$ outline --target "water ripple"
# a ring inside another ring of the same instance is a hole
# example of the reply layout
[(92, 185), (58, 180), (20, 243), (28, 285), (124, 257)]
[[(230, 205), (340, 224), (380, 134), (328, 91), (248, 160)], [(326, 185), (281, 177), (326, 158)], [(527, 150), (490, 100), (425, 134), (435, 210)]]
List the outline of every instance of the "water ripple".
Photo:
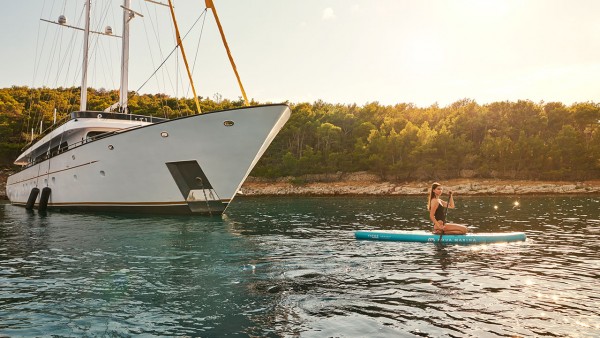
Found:
[(223, 218), (151, 217), (49, 213), (44, 217), (2, 204), (0, 211), (0, 336), (203, 336), (320, 337), (329, 336), (394, 337), (398, 336), (453, 337), (575, 336), (591, 337), (600, 335), (600, 296), (599, 221), (597, 211), (599, 199), (586, 197), (519, 197), (519, 206), (515, 208), (516, 197), (470, 197), (456, 200), (461, 208), (449, 211), (450, 220), (471, 225), (476, 232), (525, 231), (529, 240), (521, 243), (462, 246), (437, 246), (428, 244), (355, 241), (353, 231), (360, 229), (394, 229), (421, 230), (430, 228), (422, 198), (245, 198), (231, 206), (229, 214)]

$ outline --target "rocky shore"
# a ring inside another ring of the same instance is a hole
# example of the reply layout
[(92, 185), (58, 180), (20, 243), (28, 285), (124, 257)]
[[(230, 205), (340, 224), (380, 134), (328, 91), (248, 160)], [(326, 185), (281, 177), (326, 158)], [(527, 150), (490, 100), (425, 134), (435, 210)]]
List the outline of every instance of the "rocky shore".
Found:
[[(366, 173), (354, 173), (319, 182), (310, 177), (305, 180), (299, 180), (295, 178), (283, 178), (275, 180), (267, 180), (250, 177), (244, 184), (242, 188), (242, 193), (249, 196), (306, 195), (350, 195), (421, 195), (426, 194), (432, 182), (403, 182), (405, 183), (381, 181), (377, 176)], [(451, 180), (441, 181), (446, 190), (451, 190), (460, 195), (499, 195), (572, 194), (600, 194), (600, 180), (575, 182), (555, 181), (502, 180), (496, 179), (453, 179)]]
[[(425, 195), (431, 183), (427, 182), (396, 183), (390, 182), (342, 182), (297, 184), (278, 182), (269, 183), (265, 182), (246, 182), (242, 188), (242, 194), (251, 196), (300, 195), (350, 195)], [(552, 194), (600, 194), (600, 181), (570, 182), (509, 181), (501, 180), (450, 180), (441, 182), (447, 190), (451, 190), (460, 195), (519, 195)]]
[[(271, 180), (249, 177), (242, 187), (242, 194), (250, 196), (268, 196), (295, 195), (299, 196), (368, 195), (421, 195), (426, 194), (431, 182), (389, 182), (380, 180), (378, 176), (362, 172), (341, 175), (294, 178), (290, 177)], [(495, 179), (454, 179), (441, 182), (446, 190), (451, 190), (460, 195), (519, 195), (552, 194), (600, 194), (600, 180), (574, 182), (554, 181), (501, 180)], [(9, 171), (1, 171), (0, 176), (0, 200), (7, 200), (5, 186)]]

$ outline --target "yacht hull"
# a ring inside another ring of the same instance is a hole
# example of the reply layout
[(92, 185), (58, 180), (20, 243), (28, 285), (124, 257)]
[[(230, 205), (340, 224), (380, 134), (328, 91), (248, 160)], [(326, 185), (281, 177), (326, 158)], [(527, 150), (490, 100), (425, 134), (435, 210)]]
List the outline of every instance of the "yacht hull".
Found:
[[(290, 117), (289, 106), (281, 104), (243, 108), (196, 115), (143, 126), (89, 142), (67, 150), (51, 158), (31, 166), (9, 177), (6, 188), (8, 197), (12, 204), (25, 206), (33, 188), (51, 188), (47, 209), (53, 209), (160, 214), (206, 214), (215, 215), (223, 213), (253, 168), (277, 134)], [(39, 205), (39, 195), (34, 205)]]

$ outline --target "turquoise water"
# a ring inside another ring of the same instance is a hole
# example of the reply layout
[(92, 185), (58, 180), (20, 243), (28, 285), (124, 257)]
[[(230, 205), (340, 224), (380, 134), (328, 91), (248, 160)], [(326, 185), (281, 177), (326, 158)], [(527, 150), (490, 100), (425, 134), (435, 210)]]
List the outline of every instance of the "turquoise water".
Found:
[(541, 197), (457, 197), (458, 209), (450, 210), (448, 219), (469, 224), (474, 232), (525, 231), (529, 240), (519, 243), (465, 246), (437, 246), (433, 244), (358, 241), (353, 238), (354, 229), (429, 229), (423, 197), (237, 198), (223, 218), (51, 213), (43, 215), (8, 205), (0, 205), (0, 336), (32, 337), (37, 336), (74, 337), (87, 336), (296, 337), (506, 337), (519, 336), (600, 337), (600, 196), (545, 196)]

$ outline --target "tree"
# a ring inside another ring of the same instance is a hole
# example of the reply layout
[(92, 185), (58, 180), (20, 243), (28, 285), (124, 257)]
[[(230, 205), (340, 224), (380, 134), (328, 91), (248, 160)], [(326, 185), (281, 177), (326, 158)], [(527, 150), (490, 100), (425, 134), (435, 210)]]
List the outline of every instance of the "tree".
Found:
[(585, 141), (582, 135), (571, 125), (565, 125), (557, 135), (552, 146), (551, 154), (553, 155), (554, 163), (554, 168), (558, 169), (561, 174), (566, 175), (572, 175), (577, 173), (575, 171), (589, 168), (588, 164), (591, 164), (587, 159), (584, 145)]
[[(419, 107), (409, 103), (387, 105), (371, 102), (362, 106), (325, 103), (321, 100), (315, 102), (291, 104), (292, 116), (257, 164), (252, 175), (268, 177), (368, 170), (390, 179), (420, 179), (436, 177), (458, 177), (462, 169), (468, 169), (481, 177), (574, 179), (584, 177), (598, 177), (600, 173), (600, 104), (592, 102), (577, 103), (569, 106), (559, 102), (537, 103), (528, 100), (495, 102), (481, 105), (470, 99), (462, 99), (442, 108), (436, 104), (426, 107)], [(15, 87), (0, 89), (0, 163), (10, 163), (30, 138), (32, 128), (39, 134), (40, 121), (45, 128), (52, 124), (54, 108), (59, 118), (67, 118), (72, 111), (78, 110), (79, 88), (33, 88)], [(130, 91), (129, 96), (130, 112), (134, 114), (172, 118), (196, 113), (193, 98), (175, 98), (164, 94), (142, 95)], [(102, 110), (118, 100), (118, 91), (88, 88), (89, 108)], [(232, 100), (221, 97), (216, 100), (200, 97), (201, 110), (205, 112), (241, 107), (243, 103), (239, 97)]]

